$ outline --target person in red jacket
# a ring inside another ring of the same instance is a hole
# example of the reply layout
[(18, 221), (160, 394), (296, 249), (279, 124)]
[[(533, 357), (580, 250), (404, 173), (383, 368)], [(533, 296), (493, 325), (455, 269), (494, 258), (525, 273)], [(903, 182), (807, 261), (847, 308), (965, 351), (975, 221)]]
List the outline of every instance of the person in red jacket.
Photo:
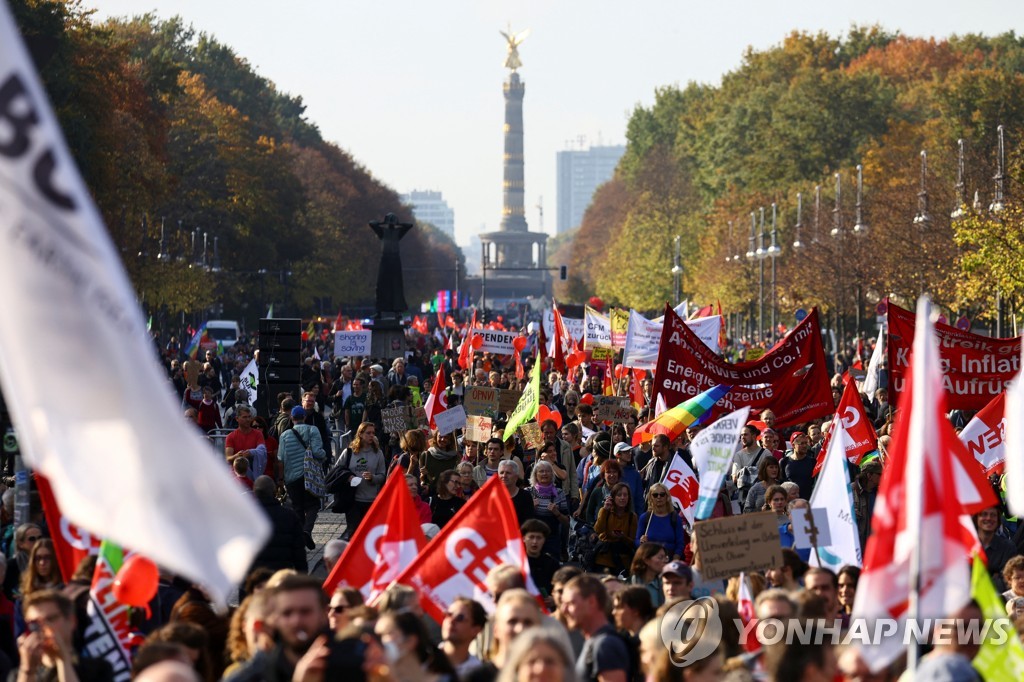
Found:
[(432, 523), (432, 512), (430, 506), (420, 497), (419, 490), (419, 483), (415, 475), (410, 474), (406, 474), (405, 478), (414, 502), (421, 524), (428, 523)]
[(219, 405), (214, 399), (213, 392), (213, 388), (205, 385), (202, 389), (202, 399), (196, 400), (191, 392), (187, 391), (184, 400), (198, 411), (198, 425), (204, 432), (208, 433), (214, 429), (222, 428), (222, 423)]

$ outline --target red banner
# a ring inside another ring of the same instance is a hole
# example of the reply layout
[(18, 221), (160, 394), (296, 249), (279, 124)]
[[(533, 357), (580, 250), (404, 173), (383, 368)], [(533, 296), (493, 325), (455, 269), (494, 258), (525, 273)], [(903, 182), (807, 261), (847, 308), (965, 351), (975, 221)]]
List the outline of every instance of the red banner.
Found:
[(351, 587), (359, 590), (368, 604), (384, 589), (418, 553), (420, 549), (426, 544), (410, 492), (404, 478), (404, 469), (396, 467), (374, 501), (324, 584), (324, 590), (331, 595), (337, 587)]
[(496, 607), (485, 584), (487, 573), (500, 564), (511, 564), (522, 568), (528, 585), (532, 585), (517, 516), (508, 492), (497, 476), (493, 476), (484, 485), (423, 550), (395, 582), (413, 587), (420, 595), (421, 604), (425, 612), (439, 622), (443, 621), (446, 610), (457, 596), (465, 596), (476, 600), (490, 612)]
[[(1000, 394), (1020, 371), (1021, 338), (991, 338), (960, 330), (948, 325), (936, 323), (934, 327), (939, 346), (947, 409), (979, 410)], [(888, 350), (889, 379), (888, 387), (890, 405), (896, 406), (900, 395), (907, 389), (906, 380), (915, 330), (914, 314), (889, 302), (888, 308), (889, 341)]]
[(788, 336), (758, 360), (735, 364), (726, 363), (698, 337), (670, 307), (666, 306), (665, 318), (653, 392), (662, 395), (666, 405), (677, 405), (719, 384), (733, 386), (732, 390), (713, 407), (712, 419), (746, 406), (756, 410), (771, 408), (776, 416), (776, 427), (787, 427), (832, 414), (834, 409), (816, 308)]
[(48, 527), (52, 538), (59, 568), (64, 582), (68, 582), (80, 562), (85, 556), (98, 553), (101, 542), (101, 538), (91, 536), (88, 532), (74, 525), (62, 514), (54, 496), (48, 480), (37, 472), (34, 476)]

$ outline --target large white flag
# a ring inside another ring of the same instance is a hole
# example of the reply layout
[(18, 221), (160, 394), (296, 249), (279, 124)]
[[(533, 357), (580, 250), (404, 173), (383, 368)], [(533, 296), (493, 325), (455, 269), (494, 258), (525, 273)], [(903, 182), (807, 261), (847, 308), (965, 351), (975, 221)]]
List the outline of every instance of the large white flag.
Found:
[(884, 325), (879, 331), (873, 351), (866, 371), (866, 375), (863, 383), (860, 392), (867, 395), (869, 399), (874, 400), (874, 394), (878, 387), (879, 374), (881, 367), (881, 362), (884, 355), (884, 339), (886, 331)]
[[(623, 361), (623, 366), (639, 369), (656, 369), (664, 318), (657, 320), (649, 320), (634, 310), (630, 310)], [(718, 340), (722, 319), (718, 315), (683, 321), (706, 345), (717, 353), (718, 349)]]
[(248, 405), (253, 405), (256, 403), (259, 381), (259, 375), (257, 363), (254, 357), (242, 371), (240, 385), (248, 392)]
[(853, 501), (845, 450), (853, 445), (842, 420), (836, 420), (836, 427), (833, 431), (822, 469), (809, 501), (811, 509), (823, 508), (827, 510), (830, 539), (829, 546), (818, 546), (816, 552), (812, 552), (808, 563), (813, 566), (822, 566), (836, 572), (845, 565), (862, 566), (862, 550), (856, 522), (853, 512)]
[(694, 516), (699, 490), (699, 484), (694, 472), (679, 455), (673, 455), (673, 459), (665, 475), (663, 482), (672, 498), (675, 505), (680, 513), (686, 518), (688, 525), (692, 527), (694, 520)]
[(747, 421), (750, 409), (749, 405), (720, 418), (696, 435), (690, 446), (690, 451), (700, 479), (699, 496), (696, 507), (695, 516), (697, 520), (704, 520), (710, 517), (726, 476), (730, 469), (733, 457), (739, 445), (740, 432)]
[[(3, 245), (0, 289), (8, 294), (0, 314), (0, 378), (27, 463), (49, 479), (67, 519), (87, 530), (143, 554), (163, 566), (203, 585), (214, 600), (224, 604), (231, 587), (242, 579), (269, 534), (269, 524), (253, 500), (241, 495), (227, 468), (211, 454), (209, 442), (188, 425), (155, 358), (136, 297), (113, 245), (65, 144), (38, 77), (6, 5), (0, 1), (0, 241)], [(47, 332), (57, 318), (75, 337)]]

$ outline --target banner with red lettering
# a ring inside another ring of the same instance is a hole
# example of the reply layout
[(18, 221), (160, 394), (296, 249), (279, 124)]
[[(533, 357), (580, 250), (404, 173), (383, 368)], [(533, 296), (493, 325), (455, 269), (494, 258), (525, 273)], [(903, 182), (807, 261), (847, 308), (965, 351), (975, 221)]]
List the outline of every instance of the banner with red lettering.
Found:
[(746, 406), (756, 410), (771, 408), (775, 414), (777, 427), (787, 427), (832, 414), (834, 408), (816, 308), (769, 352), (757, 360), (735, 364), (727, 363), (702, 341), (672, 309), (667, 306), (656, 371), (653, 393), (662, 396), (666, 405), (676, 405), (717, 385), (733, 386), (732, 390), (713, 407), (712, 419)]
[[(877, 450), (877, 434), (865, 411), (861, 396), (857, 389), (855, 380), (847, 377), (844, 390), (836, 414), (841, 419), (848, 438), (845, 453), (847, 460), (854, 464), (859, 464), (862, 458), (870, 452)], [(835, 430), (835, 427), (829, 429), (821, 446), (812, 475), (817, 476), (823, 465), (829, 449), (828, 444)]]
[[(939, 346), (940, 363), (943, 371), (942, 383), (946, 393), (946, 409), (979, 410), (1002, 392), (1020, 371), (1021, 338), (993, 338), (967, 332), (945, 324), (935, 323), (934, 327)], [(888, 390), (890, 405), (897, 406), (899, 397), (906, 388), (906, 378), (915, 330), (914, 314), (889, 302), (887, 307), (889, 336), (888, 354), (889, 374)]]
[(34, 475), (48, 529), (53, 542), (58, 565), (64, 582), (69, 582), (73, 573), (82, 559), (91, 554), (98, 554), (102, 539), (94, 536), (69, 521), (62, 513), (57, 503), (48, 480), (36, 472)]
[(441, 623), (446, 611), (456, 597), (465, 596), (477, 600), (489, 613), (494, 611), (495, 604), (485, 585), (486, 574), (497, 565), (509, 564), (521, 567), (528, 585), (532, 584), (518, 520), (509, 493), (497, 476), (493, 475), (394, 581), (412, 587), (420, 594), (421, 604), (425, 612)]
[(1002, 473), (1006, 456), (1005, 443), (1005, 391), (991, 401), (964, 427), (959, 436), (969, 452), (979, 463), (985, 471), (986, 476)]
[(375, 599), (416, 556), (426, 543), (414, 504), (401, 467), (396, 467), (388, 479), (357, 529), (339, 560), (324, 583), (324, 590), (331, 595), (337, 587), (351, 587), (359, 590), (368, 604)]

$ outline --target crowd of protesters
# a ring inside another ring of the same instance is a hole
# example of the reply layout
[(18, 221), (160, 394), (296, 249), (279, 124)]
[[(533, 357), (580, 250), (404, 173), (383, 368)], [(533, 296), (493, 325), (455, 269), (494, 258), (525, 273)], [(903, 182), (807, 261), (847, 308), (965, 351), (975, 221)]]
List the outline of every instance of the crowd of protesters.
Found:
[[(268, 414), (258, 414), (238, 382), (249, 349), (242, 343), (227, 357), (209, 353), (197, 378), (187, 381), (179, 352), (166, 356), (168, 374), (192, 429), (231, 428), (222, 446), (225, 463), (239, 481), (239, 494), (252, 495), (272, 523), (273, 535), (257, 558), (231, 615), (217, 613), (198, 587), (164, 574), (149, 616), (135, 624), (145, 638), (134, 654), (138, 679), (321, 680), (511, 680), (895, 680), (903, 670), (900, 663), (872, 676), (857, 648), (794, 644), (748, 647), (729, 626), (711, 653), (686, 667), (676, 666), (661, 618), (676, 605), (702, 596), (714, 599), (725, 623), (739, 617), (740, 579), (705, 580), (693, 529), (675, 508), (662, 478), (674, 455), (692, 464), (688, 445), (699, 428), (691, 428), (673, 441), (662, 435), (633, 446), (633, 429), (653, 416), (645, 404), (624, 424), (598, 424), (588, 397), (603, 392), (603, 377), (582, 367), (569, 374), (552, 370), (543, 374), (540, 401), (557, 417), (541, 422), (542, 444), (529, 449), (518, 434), (504, 440), (504, 414), (494, 420), (491, 437), (482, 444), (424, 429), (385, 433), (382, 411), (397, 405), (422, 405), (442, 368), (448, 405), (457, 405), (470, 385), (523, 389), (530, 370), (518, 379), (511, 359), (476, 353), (468, 370), (429, 336), (412, 335), (408, 355), (388, 362), (370, 358), (332, 358), (327, 344), (307, 343), (301, 393), (270, 396)], [(497, 610), (490, 614), (468, 594), (451, 603), (440, 624), (422, 612), (417, 592), (396, 584), (371, 606), (348, 586), (328, 595), (306, 561), (315, 522), (332, 500), (312, 494), (304, 484), (304, 459), (311, 454), (326, 467), (340, 462), (357, 482), (343, 535), (322, 548), (329, 572), (390, 474), (401, 466), (428, 538), (442, 529), (489, 478), (496, 475), (512, 497), (541, 607), (518, 568), (506, 565), (491, 569), (486, 584)], [(860, 572), (856, 565), (834, 572), (808, 565), (809, 549), (795, 548), (790, 512), (807, 505), (816, 480), (812, 469), (831, 419), (778, 429), (771, 410), (765, 410), (742, 430), (740, 446), (711, 518), (763, 511), (777, 514), (783, 564), (746, 577), (756, 618), (813, 619), (848, 624)], [(63, 586), (43, 519), (12, 528), (13, 490), (4, 494), (6, 569), (0, 612), (0, 672), (20, 679), (112, 679), (110, 671), (78, 650), (85, 625), (81, 580)], [(974, 517), (994, 583), (1004, 596), (1011, 619), (1024, 612), (1024, 528), (999, 505)], [(855, 515), (863, 546), (868, 537), (894, 414), (885, 401), (885, 369), (878, 394), (861, 398), (879, 434), (879, 457), (862, 467), (850, 465)], [(969, 679), (974, 648), (937, 646), (924, 655), (918, 670), (942, 679)], [(837, 376), (833, 398), (838, 406), (842, 388)], [(643, 382), (646, 403), (650, 400), (650, 379)], [(971, 415), (955, 414), (958, 427)], [(969, 609), (957, 617), (981, 618)], [(89, 565), (79, 569), (88, 584)]]

